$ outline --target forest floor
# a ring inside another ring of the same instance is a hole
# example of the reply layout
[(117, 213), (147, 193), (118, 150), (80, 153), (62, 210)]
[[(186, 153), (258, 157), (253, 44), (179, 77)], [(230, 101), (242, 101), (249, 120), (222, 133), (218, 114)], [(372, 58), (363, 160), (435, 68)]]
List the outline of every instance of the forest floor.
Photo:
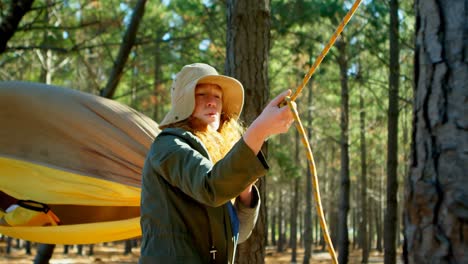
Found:
[[(138, 263), (139, 249), (137, 248), (132, 249), (132, 253), (124, 256), (124, 243), (116, 243), (109, 243), (106, 245), (100, 244), (94, 246), (94, 255), (88, 256), (89, 247), (85, 246), (83, 249), (83, 255), (79, 255), (75, 247), (71, 249), (68, 254), (63, 254), (63, 246), (57, 246), (49, 264), (79, 264), (100, 263), (129, 264)], [(5, 241), (0, 242), (0, 264), (29, 264), (33, 263), (34, 257), (36, 253), (36, 247), (32, 246), (32, 255), (25, 255), (25, 248), (19, 249), (13, 248), (10, 254), (6, 254)], [(265, 264), (282, 264), (291, 263), (291, 253), (290, 249), (281, 253), (277, 253), (274, 248), (269, 247), (266, 251), (266, 255)], [(331, 259), (328, 252), (318, 251), (314, 251), (310, 263), (319, 264), (331, 263)], [(356, 264), (361, 263), (361, 250), (351, 250), (348, 264)], [(369, 263), (383, 263), (383, 254), (376, 251), (372, 251), (370, 256)], [(302, 263), (304, 252), (303, 248), (300, 248), (297, 253), (297, 263)], [(400, 260), (396, 263), (402, 263)]]
[[(265, 261), (266, 264), (291, 264), (291, 249), (280, 253), (276, 252), (275, 248), (267, 248), (266, 252), (267, 254)], [(331, 257), (327, 251), (321, 251), (317, 249), (312, 254), (311, 258), (310, 263), (315, 264), (320, 264), (331, 263)], [(350, 249), (350, 254), (348, 260), (348, 264), (361, 264), (361, 258), (362, 254), (361, 250), (355, 249), (356, 250)], [(379, 264), (384, 263), (384, 257), (383, 253), (373, 250), (370, 254), (369, 258), (368, 263)], [(299, 248), (297, 252), (297, 256), (296, 263), (302, 263), (304, 255), (304, 248)], [(397, 261), (398, 264), (403, 263), (399, 258)]]

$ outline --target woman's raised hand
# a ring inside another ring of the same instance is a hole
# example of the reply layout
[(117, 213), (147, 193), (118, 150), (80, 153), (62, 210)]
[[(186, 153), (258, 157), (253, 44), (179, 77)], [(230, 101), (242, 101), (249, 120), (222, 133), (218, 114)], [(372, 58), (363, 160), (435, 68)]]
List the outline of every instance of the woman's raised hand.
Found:
[(264, 109), (260, 115), (256, 118), (243, 136), (245, 143), (256, 153), (258, 153), (264, 141), (269, 137), (273, 135), (287, 132), (294, 121), (294, 118), (291, 109), (286, 105), (279, 107), (280, 103), (284, 101), (285, 98), (291, 94), (291, 90), (287, 90), (275, 97)]

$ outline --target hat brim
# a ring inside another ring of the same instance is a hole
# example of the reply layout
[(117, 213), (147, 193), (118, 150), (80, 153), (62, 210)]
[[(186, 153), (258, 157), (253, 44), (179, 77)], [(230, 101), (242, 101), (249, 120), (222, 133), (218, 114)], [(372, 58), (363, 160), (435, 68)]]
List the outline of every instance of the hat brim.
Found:
[(164, 118), (159, 124), (160, 128), (169, 124), (183, 120), (191, 115), (195, 107), (195, 88), (197, 84), (213, 84), (217, 85), (222, 89), (223, 95), (223, 105), (222, 110), (225, 115), (236, 120), (238, 119), (242, 111), (244, 102), (244, 90), (242, 84), (237, 80), (231, 77), (223, 75), (206, 75), (186, 85), (185, 92), (192, 94), (192, 97), (181, 97), (176, 103), (184, 105), (183, 111), (174, 112), (174, 104)]

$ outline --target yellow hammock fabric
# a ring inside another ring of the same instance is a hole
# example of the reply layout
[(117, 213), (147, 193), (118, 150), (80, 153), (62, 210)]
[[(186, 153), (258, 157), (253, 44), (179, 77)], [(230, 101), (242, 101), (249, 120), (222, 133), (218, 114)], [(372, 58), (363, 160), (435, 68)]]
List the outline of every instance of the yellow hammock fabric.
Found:
[(41, 243), (58, 244), (85, 244), (126, 239), (140, 236), (139, 215), (141, 179), (141, 172), (146, 154), (154, 138), (159, 132), (156, 122), (131, 108), (120, 103), (97, 96), (62, 87), (26, 82), (0, 82), (0, 191), (20, 200), (31, 200), (47, 204), (60, 220), (60, 226), (0, 226), (0, 233), (13, 237)]

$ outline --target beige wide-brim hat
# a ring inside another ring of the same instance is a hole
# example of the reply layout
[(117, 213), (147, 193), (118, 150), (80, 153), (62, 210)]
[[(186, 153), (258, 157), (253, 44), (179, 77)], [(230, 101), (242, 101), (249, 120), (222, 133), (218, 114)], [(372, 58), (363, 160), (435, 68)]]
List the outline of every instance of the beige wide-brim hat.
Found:
[(183, 67), (181, 71), (177, 74), (175, 79), (171, 88), (171, 109), (160, 123), (159, 126), (164, 126), (181, 121), (191, 116), (195, 108), (195, 89), (197, 84), (213, 84), (217, 85), (222, 89), (223, 95), (223, 104), (222, 111), (226, 116), (237, 119), (242, 111), (244, 100), (244, 90), (242, 84), (237, 80), (229, 76), (219, 75), (215, 68), (209, 65), (202, 63), (194, 63)]

